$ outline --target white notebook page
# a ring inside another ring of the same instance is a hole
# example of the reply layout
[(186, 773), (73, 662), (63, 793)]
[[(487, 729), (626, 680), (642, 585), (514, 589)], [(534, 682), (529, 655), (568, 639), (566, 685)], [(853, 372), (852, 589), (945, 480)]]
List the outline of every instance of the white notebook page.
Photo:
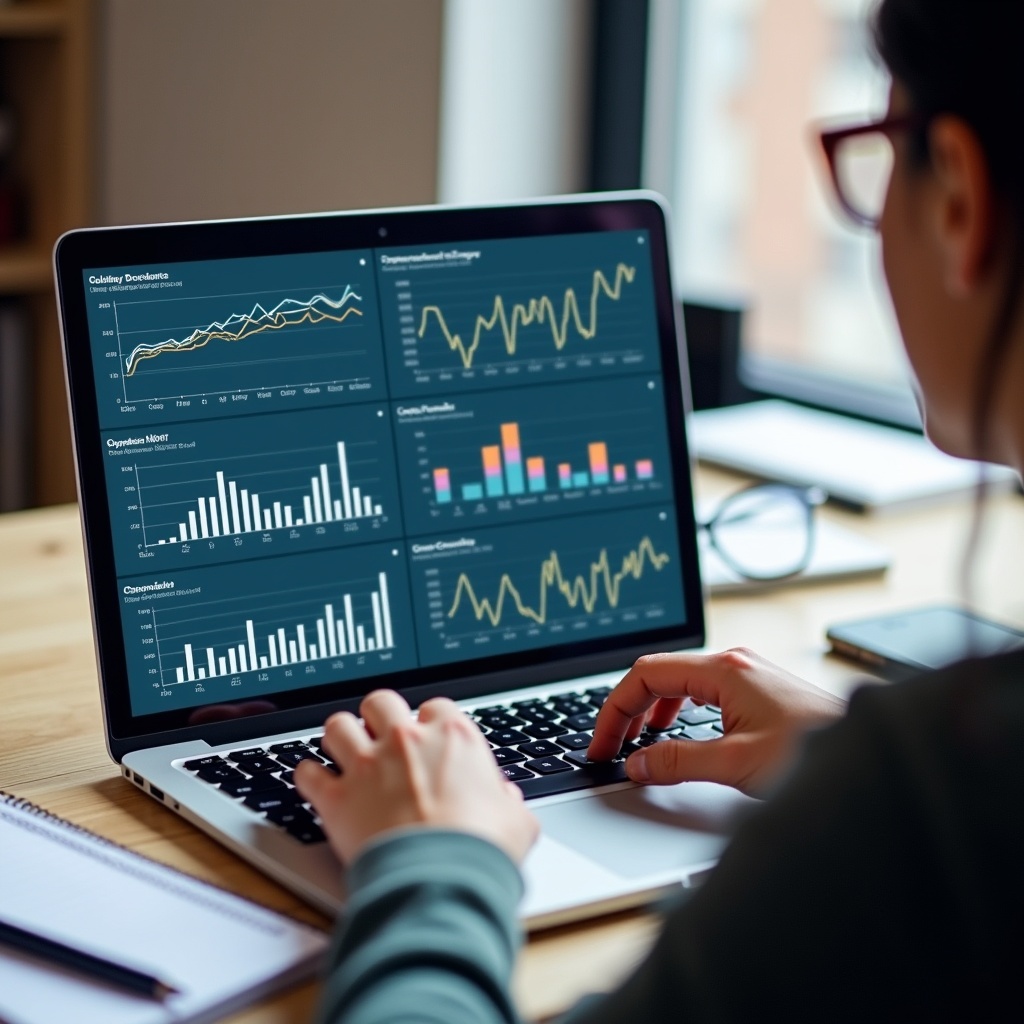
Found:
[(166, 1021), (212, 1021), (272, 990), (315, 972), (328, 941), (326, 934), (144, 858), (8, 797), (0, 800), (0, 920), (153, 975), (181, 990), (162, 1003), (110, 987), (0, 945), (0, 1019), (16, 1024), (75, 1020), (76, 1024), (159, 1024)]

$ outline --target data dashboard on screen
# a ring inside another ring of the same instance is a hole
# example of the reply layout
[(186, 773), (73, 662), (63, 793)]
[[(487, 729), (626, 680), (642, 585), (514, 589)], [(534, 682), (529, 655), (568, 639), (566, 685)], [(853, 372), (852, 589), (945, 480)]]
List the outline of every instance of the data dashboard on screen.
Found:
[(381, 248), (88, 269), (84, 284), (132, 714), (142, 715), (587, 639), (686, 621), (648, 237), (642, 230), (503, 239), (431, 247)]

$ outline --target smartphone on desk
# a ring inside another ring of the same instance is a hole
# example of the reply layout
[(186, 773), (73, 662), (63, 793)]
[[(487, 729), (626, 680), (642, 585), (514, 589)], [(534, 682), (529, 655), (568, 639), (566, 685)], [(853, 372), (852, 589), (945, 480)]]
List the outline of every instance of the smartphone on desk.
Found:
[(835, 624), (827, 629), (826, 636), (834, 653), (857, 661), (885, 678), (896, 682), (928, 669), (936, 669), (968, 657), (992, 655), (1024, 647), (1024, 631), (981, 617), (956, 606), (929, 606)]

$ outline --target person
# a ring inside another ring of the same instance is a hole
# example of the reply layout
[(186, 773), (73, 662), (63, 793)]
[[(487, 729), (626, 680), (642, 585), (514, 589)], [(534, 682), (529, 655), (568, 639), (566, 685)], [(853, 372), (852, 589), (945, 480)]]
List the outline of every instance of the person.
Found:
[[(608, 698), (597, 719), (590, 757), (614, 755), (623, 739), (670, 720), (685, 695), (722, 707), (725, 735), (709, 744), (667, 740), (632, 754), (627, 763), (632, 779), (653, 784), (707, 778), (769, 797), (739, 830), (704, 884), (669, 913), (651, 953), (615, 992), (583, 1001), (567, 1018), (574, 1022), (681, 1020), (1021, 1019), (1024, 1006), (1024, 653), (973, 660), (895, 686), (864, 686), (847, 706), (746, 650), (642, 657)], [(851, 134), (888, 138), (893, 156), (882, 210), (858, 208), (843, 176), (837, 136), (827, 140), (842, 201), (880, 233), (883, 267), (918, 389), (927, 433), (946, 452), (1024, 466), (1024, 311), (1021, 306), (1024, 253), (1024, 5), (1015, 0), (882, 0), (873, 17), (876, 47), (892, 76), (886, 119)], [(326, 722), (324, 746), (344, 772), (304, 762), (295, 770), (296, 785), (316, 808), (333, 848), (348, 867), (349, 902), (339, 924), (321, 1010), (324, 1021), (515, 1021), (509, 983), (519, 938), (514, 916), (521, 885), (517, 868), (537, 834), (537, 824), (515, 789), (491, 767), (488, 746), (471, 722), (445, 699), (425, 702), (416, 721), (398, 694), (378, 691), (364, 699), (360, 720), (342, 712)]]

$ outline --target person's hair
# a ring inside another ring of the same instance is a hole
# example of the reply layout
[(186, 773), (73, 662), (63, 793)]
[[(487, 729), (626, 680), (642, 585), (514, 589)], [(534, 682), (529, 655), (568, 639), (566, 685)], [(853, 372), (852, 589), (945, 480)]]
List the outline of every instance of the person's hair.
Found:
[[(935, 116), (948, 113), (959, 117), (973, 129), (982, 147), (1007, 235), (1008, 271), (1003, 296), (988, 331), (975, 385), (971, 430), (972, 445), (980, 457), (986, 454), (990, 437), (990, 408), (1012, 340), (1024, 289), (1024, 65), (1020, 49), (1024, 39), (1024, 0), (881, 0), (874, 13), (873, 30), (875, 48), (894, 79), (906, 90), (912, 110), (920, 116), (922, 126), (911, 140), (911, 157), (920, 168), (929, 165), (928, 122)], [(971, 605), (973, 568), (982, 532), (986, 485), (982, 474), (975, 495), (973, 520), (961, 562), (961, 594), (966, 603)]]
[(921, 166), (928, 165), (928, 119), (946, 113), (960, 117), (973, 129), (984, 152), (1007, 234), (1009, 269), (1005, 292), (989, 331), (974, 396), (972, 441), (980, 454), (986, 450), (989, 437), (989, 412), (1024, 290), (1024, 56), (1024, 0), (881, 0), (873, 17), (874, 46), (893, 78), (905, 88), (913, 111), (921, 116), (923, 126), (912, 140), (912, 154)]

